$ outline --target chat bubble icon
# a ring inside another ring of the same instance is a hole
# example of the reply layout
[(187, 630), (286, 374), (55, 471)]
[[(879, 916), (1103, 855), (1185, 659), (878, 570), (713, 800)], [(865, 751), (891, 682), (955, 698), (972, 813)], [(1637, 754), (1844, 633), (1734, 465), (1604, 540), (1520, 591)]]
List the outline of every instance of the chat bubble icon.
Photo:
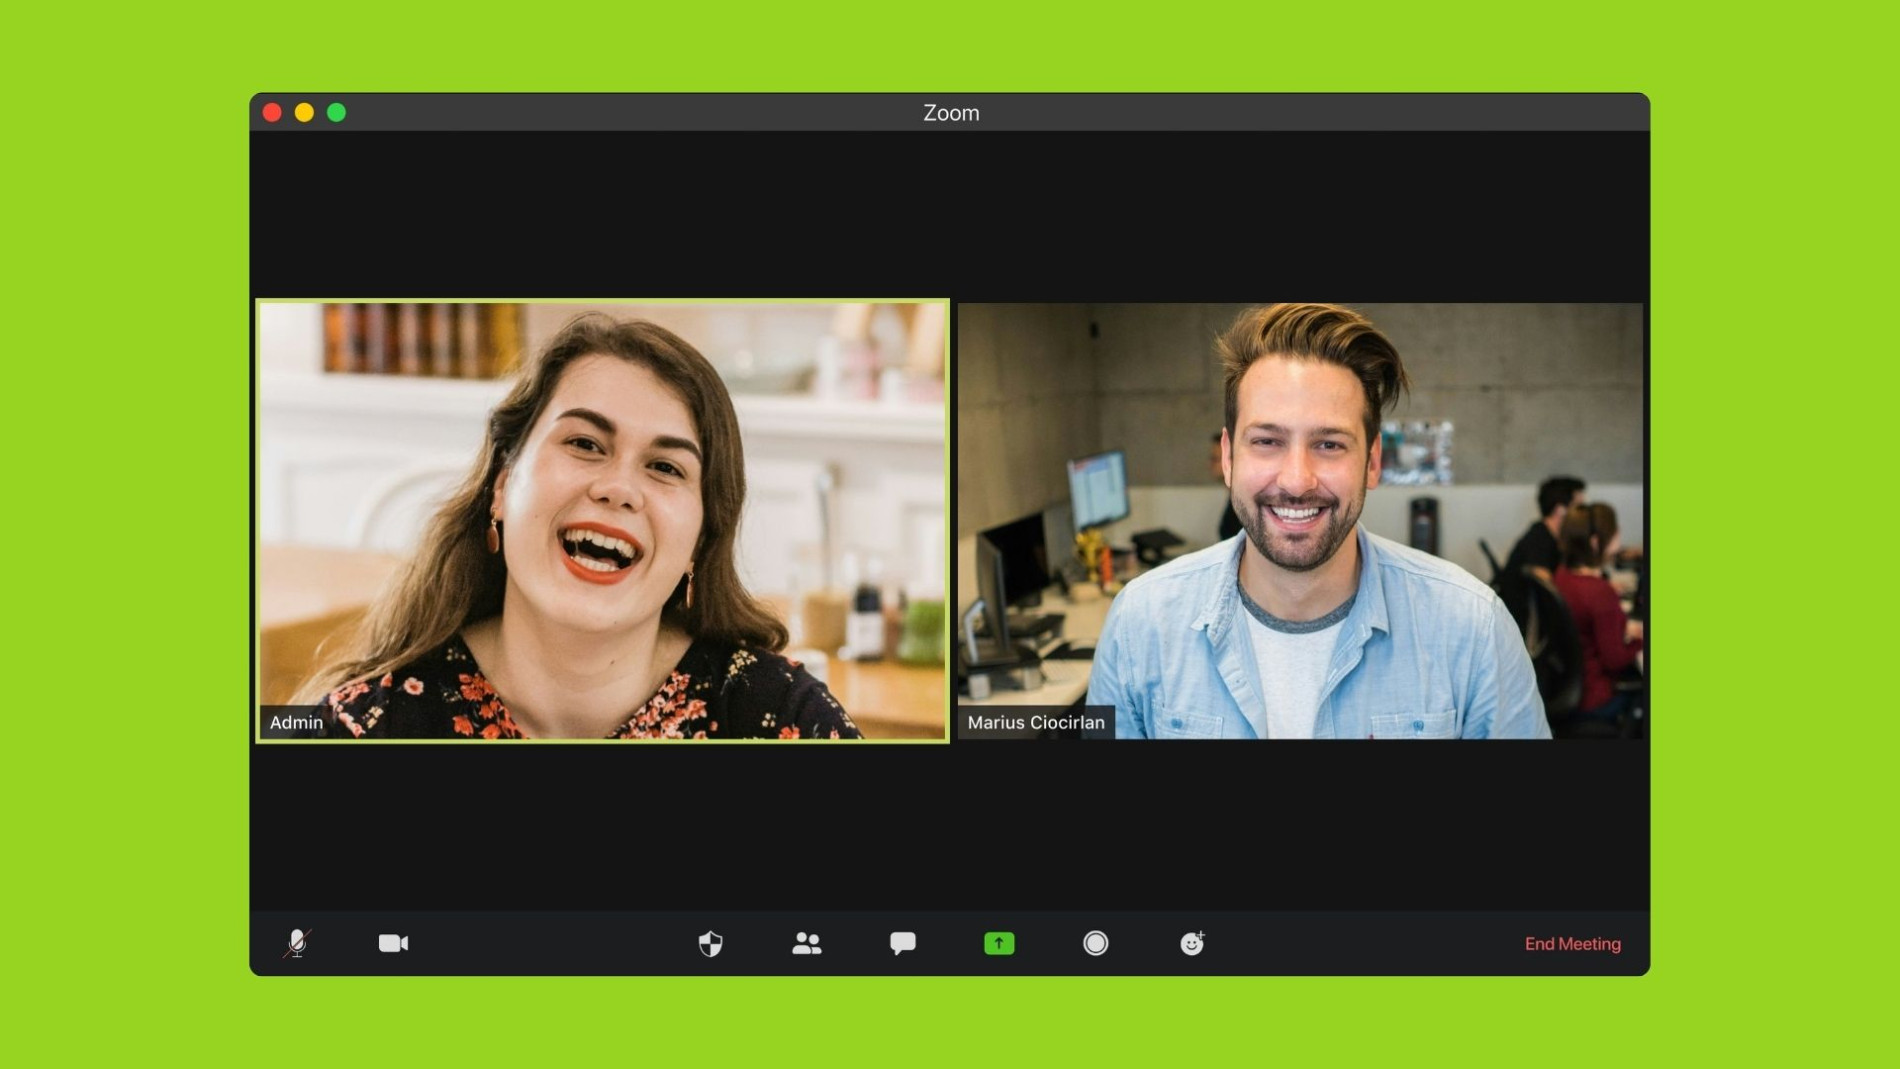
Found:
[(892, 932), (890, 936), (890, 947), (895, 955), (907, 951), (914, 951), (917, 946), (917, 937), (915, 932)]

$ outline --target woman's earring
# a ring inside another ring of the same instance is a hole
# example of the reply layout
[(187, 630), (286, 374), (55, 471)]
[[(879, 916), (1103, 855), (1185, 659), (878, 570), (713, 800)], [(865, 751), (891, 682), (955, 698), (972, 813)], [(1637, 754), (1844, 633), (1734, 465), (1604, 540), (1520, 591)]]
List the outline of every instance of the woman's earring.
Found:
[(690, 567), (687, 576), (687, 584), (684, 602), (684, 608), (690, 610), (693, 603), (693, 588), (694, 572)]
[(499, 553), (501, 546), (500, 536), (498, 528), (498, 519), (491, 514), (491, 520), (486, 533), (486, 545), (490, 555)]

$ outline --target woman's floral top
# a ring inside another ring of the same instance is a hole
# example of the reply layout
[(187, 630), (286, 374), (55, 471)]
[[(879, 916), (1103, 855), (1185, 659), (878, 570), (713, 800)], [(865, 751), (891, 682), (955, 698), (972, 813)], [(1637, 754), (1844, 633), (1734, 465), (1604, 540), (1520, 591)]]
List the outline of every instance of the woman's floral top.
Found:
[[(795, 662), (770, 652), (696, 639), (657, 692), (630, 712), (628, 719), (606, 737), (617, 739), (682, 738), (861, 738), (862, 734), (825, 686)], [(412, 664), (380, 677), (347, 684), (328, 695), (323, 707), (330, 737), (519, 739), (527, 737), (458, 635)]]

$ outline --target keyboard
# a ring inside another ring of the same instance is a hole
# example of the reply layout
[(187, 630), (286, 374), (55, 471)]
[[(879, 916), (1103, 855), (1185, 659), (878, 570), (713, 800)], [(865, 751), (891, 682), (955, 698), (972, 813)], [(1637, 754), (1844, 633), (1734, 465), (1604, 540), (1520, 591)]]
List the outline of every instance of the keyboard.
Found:
[(1031, 637), (1049, 631), (1059, 630), (1065, 618), (1064, 614), (1011, 616), (1007, 622), (1011, 636)]

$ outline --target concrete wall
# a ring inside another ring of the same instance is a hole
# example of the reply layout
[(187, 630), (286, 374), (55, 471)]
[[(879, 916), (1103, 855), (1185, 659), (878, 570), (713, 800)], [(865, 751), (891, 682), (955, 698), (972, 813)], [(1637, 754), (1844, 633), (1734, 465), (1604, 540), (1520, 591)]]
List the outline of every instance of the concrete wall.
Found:
[[(1454, 421), (1454, 477), (1459, 485), (1535, 483), (1554, 473), (1574, 474), (1591, 482), (1642, 482), (1642, 308), (1635, 305), (1356, 304), (1396, 345), (1414, 382), (1393, 418)], [(1148, 485), (1191, 484), (1204, 478), (1206, 439), (1222, 422), (1222, 383), (1211, 345), (1244, 305), (1126, 305), (1090, 307), (1101, 333), (1094, 343), (1100, 372), (1102, 447), (1128, 450), (1132, 482)]]
[[(1064, 460), (1110, 447), (1127, 451), (1131, 485), (1147, 487), (1205, 486), (1208, 438), (1223, 422), (1222, 382), (1211, 345), (1245, 305), (965, 305), (957, 309), (958, 535), (967, 535), (1066, 499)], [(1642, 308), (1637, 305), (1363, 304), (1357, 306), (1394, 341), (1415, 383), (1393, 418), (1453, 420), (1456, 486), (1530, 487), (1553, 473), (1573, 474), (1595, 485), (1642, 484)]]
[(1102, 407), (1097, 394), (1098, 357), (1091, 344), (1087, 305), (960, 305), (956, 319), (956, 383), (958, 535), (964, 535), (1027, 515), (1068, 497), (1065, 460), (1097, 451)]

